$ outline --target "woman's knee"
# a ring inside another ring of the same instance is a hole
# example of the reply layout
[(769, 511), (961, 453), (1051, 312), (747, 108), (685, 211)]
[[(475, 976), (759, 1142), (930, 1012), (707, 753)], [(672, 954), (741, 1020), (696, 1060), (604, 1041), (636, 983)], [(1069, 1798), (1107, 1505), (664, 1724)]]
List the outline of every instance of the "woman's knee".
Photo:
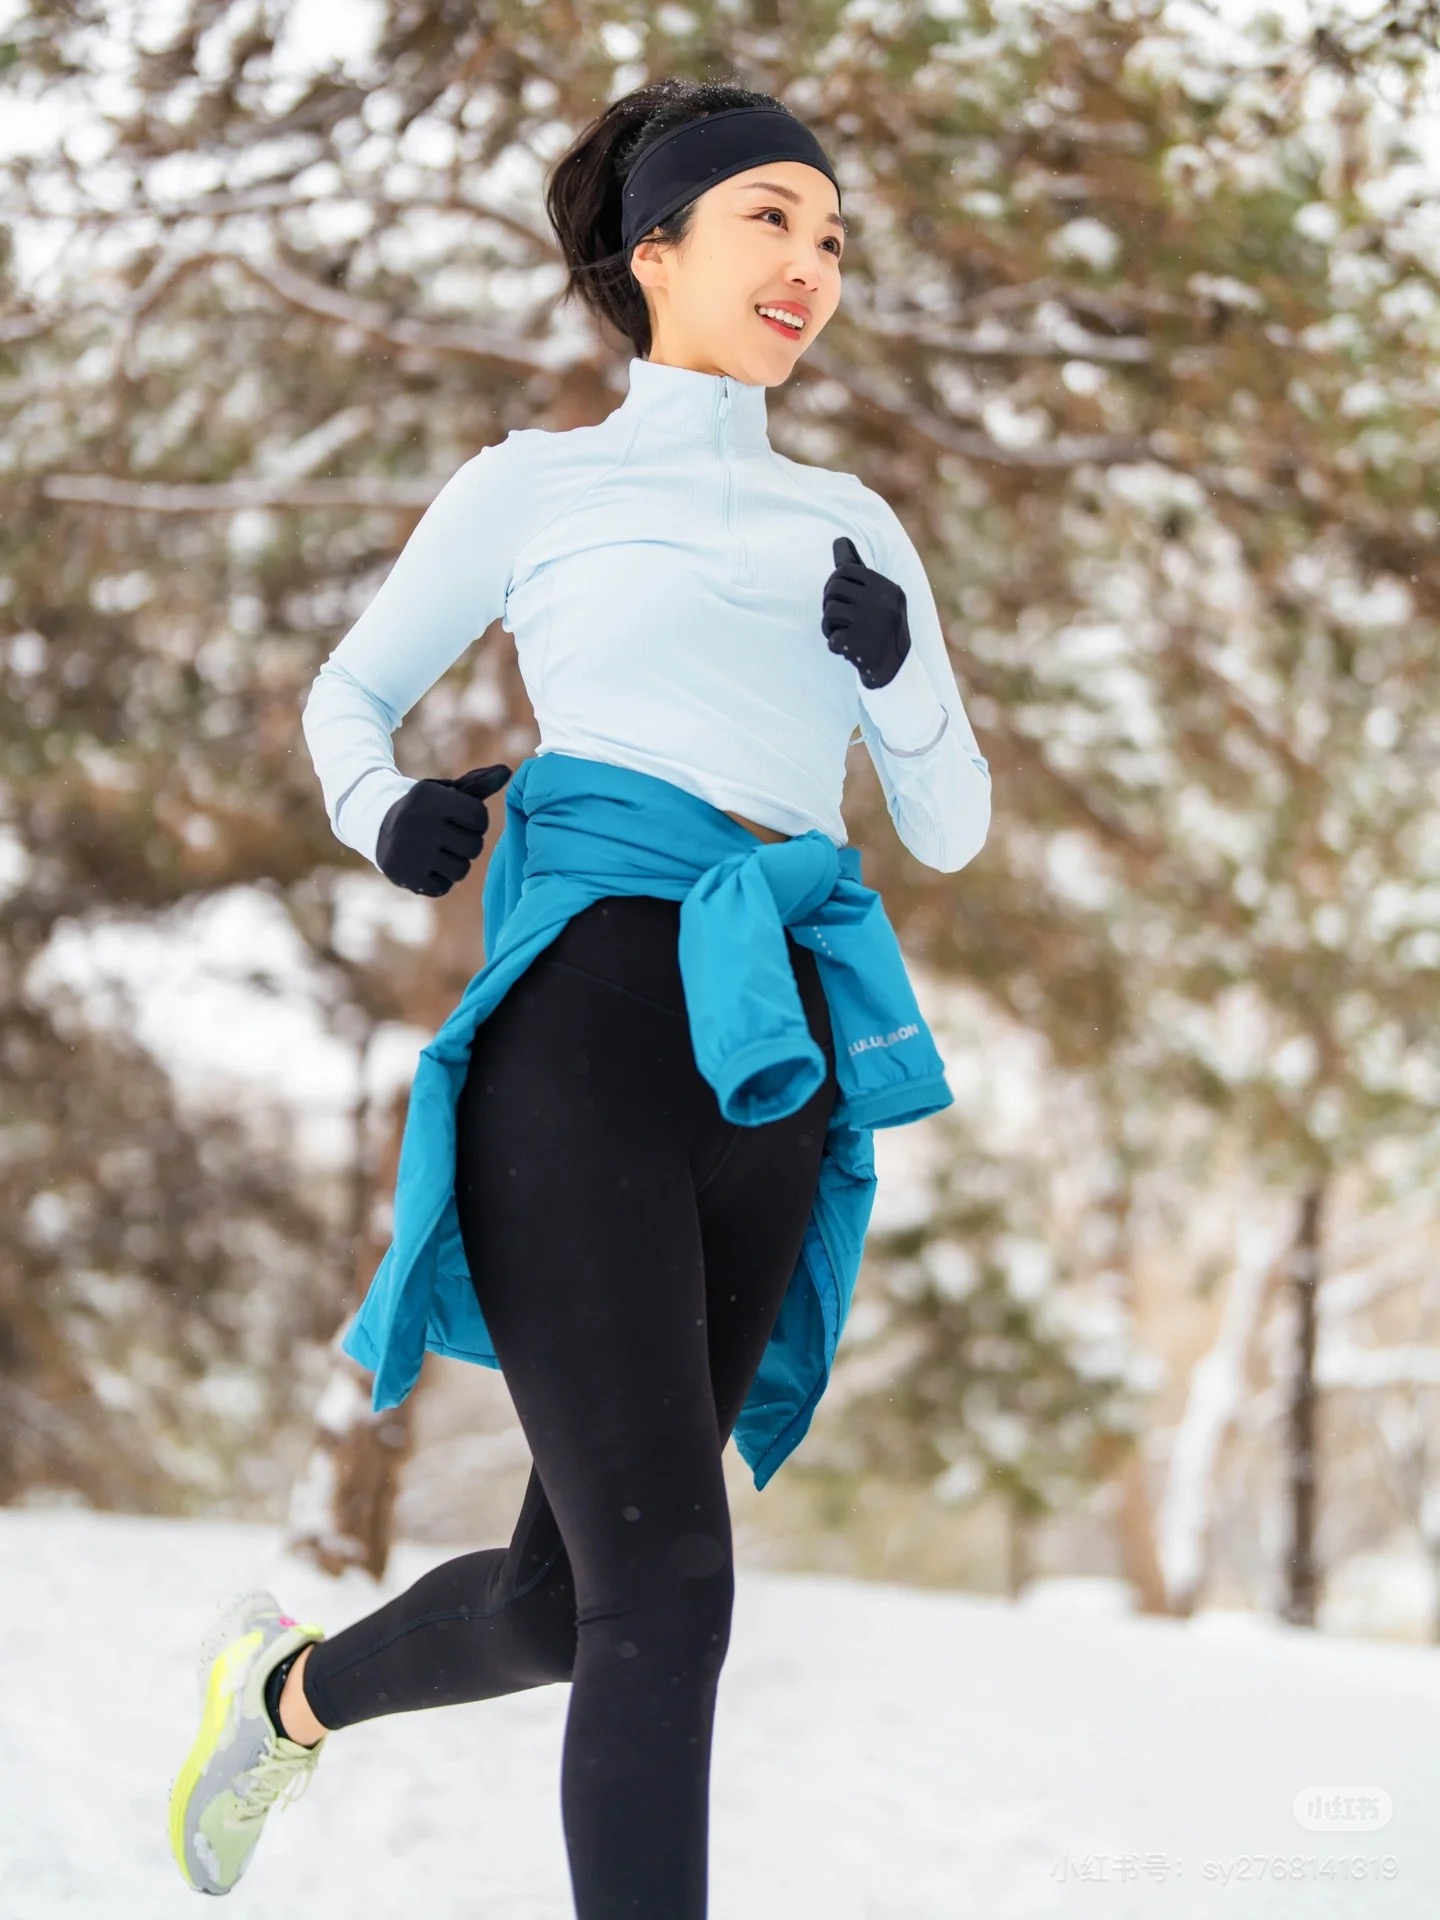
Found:
[(699, 1571), (704, 1535), (691, 1536), (684, 1556), (692, 1569), (685, 1577), (676, 1609), (689, 1645), (704, 1666), (717, 1670), (723, 1664), (730, 1641), (735, 1592), (734, 1561), (727, 1542), (721, 1557), (705, 1570)]
[(722, 1665), (729, 1647), (735, 1592), (734, 1562), (729, 1547), (702, 1533), (678, 1539), (663, 1563), (647, 1576), (632, 1577), (622, 1594), (612, 1594), (577, 1612), (577, 1634), (588, 1646), (612, 1650), (618, 1658), (631, 1659), (659, 1649), (666, 1660), (713, 1673)]

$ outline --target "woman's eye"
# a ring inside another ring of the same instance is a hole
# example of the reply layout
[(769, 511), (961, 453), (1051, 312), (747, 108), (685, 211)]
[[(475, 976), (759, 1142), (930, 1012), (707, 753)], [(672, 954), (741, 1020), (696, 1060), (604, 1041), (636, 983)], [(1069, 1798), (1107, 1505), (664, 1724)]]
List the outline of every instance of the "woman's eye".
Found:
[[(778, 214), (781, 219), (786, 219), (783, 210), (778, 208), (762, 209), (756, 217), (764, 219), (771, 213)], [(843, 256), (843, 243), (837, 239), (833, 239), (833, 243), (837, 260)]]

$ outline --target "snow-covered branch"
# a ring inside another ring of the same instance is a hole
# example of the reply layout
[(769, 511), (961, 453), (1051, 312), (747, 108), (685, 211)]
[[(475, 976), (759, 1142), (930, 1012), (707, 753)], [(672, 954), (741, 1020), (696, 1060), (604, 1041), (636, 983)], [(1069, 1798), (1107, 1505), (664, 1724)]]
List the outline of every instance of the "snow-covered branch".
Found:
[(158, 483), (102, 475), (60, 474), (45, 475), (38, 485), (43, 496), (84, 506), (168, 513), (229, 513), (249, 508), (324, 509), (381, 508), (425, 510), (443, 481), (356, 478), (336, 481), (242, 478), (216, 484)]
[(1326, 1390), (1347, 1389), (1366, 1392), (1395, 1386), (1440, 1387), (1440, 1349), (1416, 1343), (1405, 1343), (1387, 1347), (1365, 1348), (1343, 1340), (1326, 1341), (1317, 1353), (1316, 1376), (1318, 1384)]

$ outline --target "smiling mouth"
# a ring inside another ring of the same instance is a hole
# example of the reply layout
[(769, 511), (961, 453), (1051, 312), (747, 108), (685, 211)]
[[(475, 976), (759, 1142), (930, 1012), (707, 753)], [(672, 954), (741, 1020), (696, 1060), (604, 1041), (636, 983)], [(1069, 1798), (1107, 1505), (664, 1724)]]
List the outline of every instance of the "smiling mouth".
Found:
[(796, 338), (802, 337), (805, 331), (804, 326), (796, 327), (783, 322), (777, 321), (765, 314), (757, 307), (755, 310), (763, 322), (775, 330)]

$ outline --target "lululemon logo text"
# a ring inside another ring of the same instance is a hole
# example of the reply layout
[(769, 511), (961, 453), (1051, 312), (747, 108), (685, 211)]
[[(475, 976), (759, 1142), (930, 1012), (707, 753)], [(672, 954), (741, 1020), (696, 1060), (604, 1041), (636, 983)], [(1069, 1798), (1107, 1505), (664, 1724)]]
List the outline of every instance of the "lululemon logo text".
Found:
[(919, 1031), (918, 1023), (907, 1023), (885, 1035), (874, 1035), (858, 1038), (850, 1044), (847, 1050), (849, 1055), (853, 1056), (863, 1051), (875, 1048), (889, 1047), (901, 1040), (917, 1035)]

